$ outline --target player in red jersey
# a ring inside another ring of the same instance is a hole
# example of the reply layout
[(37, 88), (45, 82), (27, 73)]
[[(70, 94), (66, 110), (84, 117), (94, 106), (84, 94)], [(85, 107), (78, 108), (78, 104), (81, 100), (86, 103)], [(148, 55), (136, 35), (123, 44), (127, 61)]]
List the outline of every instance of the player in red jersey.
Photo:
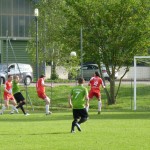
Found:
[(4, 113), (5, 109), (9, 107), (9, 100), (12, 104), (12, 108), (11, 113), (12, 115), (14, 113), (14, 109), (18, 114), (18, 109), (16, 107), (17, 104), (12, 94), (12, 84), (13, 76), (12, 75), (8, 75), (8, 79), (5, 84), (4, 87), (4, 104), (0, 113), (2, 115)]
[[(100, 90), (100, 86), (103, 86), (101, 87), (105, 88), (105, 86), (102, 79), (100, 77), (99, 73), (96, 71), (94, 75), (90, 80), (88, 85), (92, 87), (91, 88), (89, 93), (89, 97), (90, 101), (94, 96), (98, 99), (98, 114), (100, 114), (102, 105), (101, 96)], [(88, 111), (88, 108), (87, 109)]]
[(50, 98), (46, 95), (45, 91), (45, 87), (49, 87), (49, 85), (47, 85), (44, 83), (45, 77), (45, 75), (41, 75), (36, 84), (36, 88), (37, 92), (39, 98), (43, 99), (46, 103), (45, 110), (46, 108), (46, 115), (48, 115), (52, 113), (53, 112), (50, 112), (49, 108), (50, 102)]

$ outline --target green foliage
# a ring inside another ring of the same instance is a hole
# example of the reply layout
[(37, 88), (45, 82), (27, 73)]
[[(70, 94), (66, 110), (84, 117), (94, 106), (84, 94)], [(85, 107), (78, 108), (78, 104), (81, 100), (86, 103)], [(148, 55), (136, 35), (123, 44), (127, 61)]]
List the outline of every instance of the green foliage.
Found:
[[(129, 71), (129, 68), (133, 60), (134, 55), (148, 55), (148, 49), (150, 46), (150, 39), (149, 41), (150, 33), (149, 27), (150, 17), (150, 10), (149, 12), (150, 5), (149, 0), (106, 0), (99, 0), (95, 1), (91, 0), (52, 0), (50, 1), (46, 0), (42, 0), (35, 6), (39, 8), (40, 15), (38, 19), (39, 21), (39, 47), (40, 51), (39, 58), (41, 62), (44, 61), (51, 62), (53, 61), (56, 66), (59, 65), (65, 66), (70, 73), (76, 76), (76, 68), (79, 64), (80, 60), (79, 56), (81, 56), (81, 35), (80, 37), (82, 27), (83, 31), (83, 62), (94, 62), (98, 64), (103, 63), (106, 67), (106, 69), (110, 79), (110, 87), (108, 95), (108, 99), (111, 104), (115, 103), (120, 86), (118, 86), (116, 91), (115, 80), (115, 74), (116, 70), (119, 70), (122, 66), (126, 66), (125, 72), (120, 79), (120, 83), (125, 74)], [(29, 48), (28, 50), (32, 57), (35, 58), (35, 43), (33, 38), (29, 44)], [(72, 60), (69, 55), (71, 51), (77, 51), (77, 57)], [(35, 30), (31, 28), (31, 35), (35, 38)], [(111, 72), (110, 69), (110, 64), (111, 66)]]
[(51, 76), (52, 81), (53, 80), (57, 80), (58, 79), (58, 75), (56, 73), (52, 73)]
[[(79, 33), (82, 26), (83, 30), (83, 40), (84, 62), (94, 62), (98, 64), (102, 61), (105, 65), (110, 79), (110, 88), (108, 98), (110, 104), (115, 103), (118, 92), (114, 92), (119, 90), (120, 86), (118, 86), (118, 90), (115, 90), (115, 71), (120, 69), (122, 66), (126, 66), (125, 72), (120, 79), (120, 84), (124, 75), (127, 73), (135, 55), (144, 55), (148, 54), (148, 49), (150, 45), (150, 41), (149, 39), (150, 33), (149, 26), (150, 18), (150, 14), (149, 7), (150, 9), (150, 4), (148, 0), (137, 0), (139, 1), (131, 0), (103, 0), (99, 1), (87, 0), (74, 1), (66, 0), (66, 4), (64, 10), (64, 16), (68, 19), (67, 23), (64, 29), (65, 34), (62, 35), (65, 36), (64, 41), (69, 47), (73, 47), (80, 51), (78, 42), (80, 39)], [(109, 67), (111, 64), (111, 72)], [(70, 39), (69, 43), (66, 42)]]
[[(53, 61), (57, 66), (60, 62), (61, 55), (61, 51), (63, 46), (59, 41), (60, 36), (59, 30), (61, 30), (61, 25), (64, 24), (63, 18), (61, 16), (60, 6), (62, 2), (60, 1), (62, 0), (53, 0), (49, 1), (47, 0), (46, 0), (38, 2), (35, 7), (39, 9), (38, 24), (38, 37), (39, 55), (39, 61), (42, 62), (44, 61), (49, 62)], [(36, 39), (32, 38), (29, 43), (28, 47), (28, 51), (31, 55), (34, 60), (35, 56), (35, 40)], [(34, 37), (36, 36), (35, 26), (35, 22), (34, 21), (31, 27), (31, 36)]]

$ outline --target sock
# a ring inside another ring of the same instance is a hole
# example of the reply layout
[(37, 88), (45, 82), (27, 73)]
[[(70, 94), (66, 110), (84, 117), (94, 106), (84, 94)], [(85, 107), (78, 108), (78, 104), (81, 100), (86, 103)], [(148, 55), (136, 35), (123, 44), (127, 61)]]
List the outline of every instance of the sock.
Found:
[(46, 113), (50, 112), (49, 111), (49, 105), (46, 105), (45, 107), (46, 109)]
[(72, 124), (71, 131), (75, 131), (74, 130), (75, 125), (77, 122), (76, 118), (75, 120), (73, 120)]
[(87, 113), (89, 110), (89, 106), (87, 106), (86, 109)]
[(16, 108), (18, 109), (21, 105), (22, 107), (22, 104), (20, 102)]
[(16, 111), (18, 114), (18, 109), (16, 107), (12, 105), (12, 109)]
[(26, 113), (22, 105), (20, 107), (23, 113), (26, 114)]
[(98, 101), (98, 111), (101, 111), (102, 103), (101, 101)]
[(25, 104), (25, 102), (21, 102), (23, 103), (19, 103), (17, 107), (16, 106), (17, 109)]
[(78, 123), (79, 124), (83, 123), (88, 120), (87, 119), (87, 118), (81, 118)]
[(12, 105), (11, 113), (14, 113), (14, 106)]
[(7, 107), (3, 106), (1, 112), (3, 113), (5, 110), (6, 108)]

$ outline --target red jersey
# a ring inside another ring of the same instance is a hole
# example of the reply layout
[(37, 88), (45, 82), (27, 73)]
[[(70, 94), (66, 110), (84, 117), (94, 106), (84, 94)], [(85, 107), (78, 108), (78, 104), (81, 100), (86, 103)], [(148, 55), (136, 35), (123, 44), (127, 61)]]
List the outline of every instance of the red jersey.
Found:
[(103, 82), (101, 78), (97, 76), (95, 76), (91, 78), (89, 83), (90, 83), (92, 93), (93, 92), (100, 92), (100, 85), (103, 85)]
[[(12, 82), (10, 81), (6, 81), (5, 86), (5, 88), (6, 90), (11, 92), (12, 93)], [(4, 99), (6, 100), (10, 100), (14, 99), (12, 94), (6, 92), (4, 89)]]
[(45, 87), (41, 84), (44, 84), (44, 79), (43, 78), (39, 78), (39, 79), (36, 84), (36, 87), (37, 93), (45, 93)]

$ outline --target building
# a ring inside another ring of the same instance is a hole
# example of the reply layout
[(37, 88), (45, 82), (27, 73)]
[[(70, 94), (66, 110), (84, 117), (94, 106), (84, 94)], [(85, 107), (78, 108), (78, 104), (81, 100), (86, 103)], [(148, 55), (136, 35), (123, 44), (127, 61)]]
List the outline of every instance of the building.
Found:
[(30, 38), (31, 38), (29, 34), (29, 28), (31, 24), (34, 20), (34, 11), (33, 4), (37, 2), (37, 0), (0, 0), (0, 63), (10, 63), (14, 62), (21, 63), (29, 63), (32, 65), (31, 59), (27, 52), (26, 53), (27, 43)]

